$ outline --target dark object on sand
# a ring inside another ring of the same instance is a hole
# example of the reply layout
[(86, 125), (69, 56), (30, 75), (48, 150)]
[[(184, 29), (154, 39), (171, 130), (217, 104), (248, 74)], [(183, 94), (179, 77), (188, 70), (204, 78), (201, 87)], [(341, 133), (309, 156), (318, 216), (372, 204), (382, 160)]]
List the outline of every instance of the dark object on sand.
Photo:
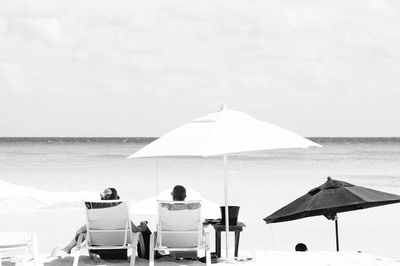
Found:
[(295, 250), (296, 251), (304, 252), (309, 250), (308, 249), (307, 246), (303, 243), (298, 243), (297, 245), (296, 243)]
[(263, 219), (267, 223), (272, 223), (288, 221), (309, 217), (321, 215), (324, 215), (327, 219), (335, 221), (336, 235), (336, 248), (339, 252), (339, 247), (337, 213), (350, 211), (386, 205), (400, 202), (400, 196), (350, 184), (339, 180), (335, 180), (328, 177), (327, 181), (322, 185), (311, 190), (306, 194), (292, 202), (265, 218)]
[[(223, 262), (223, 259), (219, 258), (215, 253), (212, 253), (211, 256), (211, 263), (213, 264)], [(206, 263), (206, 257), (202, 257), (197, 259), (200, 260), (198, 261), (205, 263)]]
[(113, 250), (101, 249), (99, 250), (90, 250), (90, 253), (99, 255), (101, 259), (108, 260), (128, 260), (127, 251), (127, 249), (117, 249)]

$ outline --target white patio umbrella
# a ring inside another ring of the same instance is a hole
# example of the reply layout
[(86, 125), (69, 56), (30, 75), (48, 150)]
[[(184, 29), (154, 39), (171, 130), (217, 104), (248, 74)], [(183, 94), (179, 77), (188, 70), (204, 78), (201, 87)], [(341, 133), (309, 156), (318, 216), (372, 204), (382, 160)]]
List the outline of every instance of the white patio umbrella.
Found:
[(208, 156), (223, 155), (225, 174), (225, 201), (226, 245), (226, 257), (228, 258), (229, 241), (228, 237), (229, 223), (228, 200), (228, 185), (227, 154), (252, 151), (288, 148), (307, 148), (311, 146), (315, 146), (320, 147), (320, 145), (289, 131), (269, 123), (256, 119), (245, 113), (228, 109), (224, 104), (219, 111), (194, 120), (175, 129), (142, 148), (127, 158), (159, 157), (172, 156)]

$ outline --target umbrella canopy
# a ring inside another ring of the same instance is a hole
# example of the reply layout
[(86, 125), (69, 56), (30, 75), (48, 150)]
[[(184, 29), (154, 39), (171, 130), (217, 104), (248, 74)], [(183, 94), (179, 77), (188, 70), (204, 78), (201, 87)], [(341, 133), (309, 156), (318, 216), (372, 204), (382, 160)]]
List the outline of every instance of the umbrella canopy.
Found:
[(169, 132), (127, 158), (155, 157), (162, 156), (208, 156), (250, 151), (290, 148), (306, 148), (312, 146), (320, 147), (320, 145), (287, 130), (266, 122), (256, 119), (245, 113), (237, 111), (231, 110), (223, 106), (220, 111), (194, 120)]
[(306, 194), (278, 210), (264, 219), (265, 223), (272, 223), (288, 221), (315, 216), (322, 215), (331, 220), (335, 220), (336, 228), (337, 251), (339, 249), (338, 244), (337, 219), (337, 213), (362, 209), (400, 202), (400, 196), (363, 187), (353, 185), (349, 183), (338, 180), (335, 180), (328, 177), (327, 181), (322, 185), (311, 190)]
[(322, 185), (311, 190), (306, 194), (292, 202), (265, 218), (264, 219), (267, 223), (271, 223), (289, 221), (313, 216), (324, 215), (330, 216), (338, 213), (373, 207), (400, 202), (400, 196), (350, 184), (339, 180), (335, 180), (328, 177), (328, 180)]
[[(227, 154), (234, 153), (251, 151), (290, 148), (307, 148), (311, 146), (315, 146), (320, 147), (320, 145), (313, 142), (285, 129), (279, 127), (256, 119), (245, 113), (228, 109), (224, 104), (219, 111), (194, 120), (175, 129), (149, 144), (127, 158), (157, 157), (164, 156), (204, 156), (223, 155), (225, 171), (225, 205), (226, 229), (228, 233), (229, 228), (228, 224), (229, 218), (228, 207), (228, 185)], [(229, 242), (227, 232), (226, 237), (226, 254), (228, 258), (228, 249)]]

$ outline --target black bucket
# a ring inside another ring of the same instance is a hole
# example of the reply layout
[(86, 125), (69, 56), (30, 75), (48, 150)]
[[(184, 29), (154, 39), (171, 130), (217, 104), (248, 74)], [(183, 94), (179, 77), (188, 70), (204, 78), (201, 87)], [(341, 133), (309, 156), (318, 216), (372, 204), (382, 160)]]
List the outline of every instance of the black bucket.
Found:
[[(228, 206), (229, 214), (229, 225), (236, 225), (237, 223), (239, 211), (240, 207), (238, 206)], [(222, 220), (221, 222), (224, 226), (225, 224), (225, 206), (221, 206), (220, 208), (221, 210), (221, 214)]]

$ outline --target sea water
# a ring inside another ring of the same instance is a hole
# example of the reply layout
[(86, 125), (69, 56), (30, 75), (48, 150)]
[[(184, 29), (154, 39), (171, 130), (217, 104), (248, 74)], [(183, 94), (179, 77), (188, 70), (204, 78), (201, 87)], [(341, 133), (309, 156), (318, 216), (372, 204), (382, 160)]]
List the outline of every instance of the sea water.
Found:
[[(57, 244), (66, 244), (83, 222), (83, 213), (80, 205), (82, 199), (78, 197), (74, 201), (75, 193), (84, 191), (97, 195), (106, 187), (116, 187), (122, 197), (134, 202), (154, 195), (159, 191), (181, 184), (200, 193), (204, 197), (220, 205), (224, 205), (224, 164), (221, 156), (200, 158), (194, 157), (183, 157), (127, 159), (129, 155), (151, 142), (155, 138), (0, 138), (0, 180), (19, 186), (35, 188), (51, 192), (71, 192), (72, 199), (60, 204), (51, 205), (43, 210), (38, 209), (28, 213), (1, 213), (0, 231), (20, 230), (24, 229), (38, 232), (40, 252), (50, 252), (51, 247)], [(321, 216), (268, 225), (262, 219), (292, 201), (325, 182), (328, 176), (354, 184), (400, 195), (400, 138), (309, 138), (324, 146), (320, 148), (272, 150), (228, 155), (229, 204), (240, 206), (240, 216), (247, 225), (241, 236), (240, 250), (260, 249), (265, 250), (293, 250), (296, 243), (305, 242), (310, 250), (335, 250), (335, 238), (334, 223)], [(339, 214), (339, 233), (341, 250), (355, 250), (400, 259), (400, 203)]]

